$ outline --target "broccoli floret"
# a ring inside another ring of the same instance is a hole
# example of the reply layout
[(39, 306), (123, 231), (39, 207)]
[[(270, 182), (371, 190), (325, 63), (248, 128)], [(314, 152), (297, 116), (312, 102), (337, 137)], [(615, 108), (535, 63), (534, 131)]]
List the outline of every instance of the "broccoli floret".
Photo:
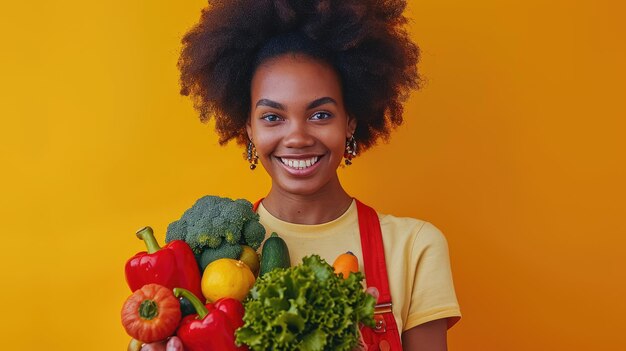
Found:
[(265, 238), (266, 232), (265, 228), (259, 223), (257, 217), (257, 220), (251, 220), (247, 222), (244, 226), (243, 231), (243, 235), (246, 244), (256, 250), (260, 247)]
[(201, 271), (204, 271), (207, 265), (214, 261), (218, 259), (223, 258), (239, 259), (243, 250), (240, 244), (230, 244), (225, 242), (217, 248), (206, 248), (200, 255), (198, 261)]
[(226, 241), (231, 244), (238, 244), (242, 234), (243, 226), (246, 220), (246, 208), (240, 205), (235, 201), (231, 201), (227, 203), (223, 203), (221, 210), (222, 213), (228, 213), (228, 216), (222, 216), (225, 218), (222, 234)]
[(187, 226), (186, 222), (182, 220), (178, 220), (170, 223), (167, 229), (166, 236), (166, 242), (170, 242), (174, 240), (185, 240), (187, 232)]
[(233, 245), (244, 244), (257, 249), (265, 237), (265, 230), (259, 222), (259, 216), (253, 210), (252, 204), (244, 199), (233, 200), (216, 196), (204, 196), (196, 201), (192, 207), (185, 211), (180, 219), (170, 224), (166, 236), (166, 242), (177, 239), (181, 239), (187, 242), (196, 255), (200, 255), (208, 248), (216, 249), (228, 244)]

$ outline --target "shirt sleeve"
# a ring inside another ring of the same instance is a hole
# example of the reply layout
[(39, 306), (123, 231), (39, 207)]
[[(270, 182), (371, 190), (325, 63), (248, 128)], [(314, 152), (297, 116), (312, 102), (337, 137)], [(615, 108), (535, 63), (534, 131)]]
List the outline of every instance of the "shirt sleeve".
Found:
[(414, 240), (410, 262), (416, 266), (413, 282), (409, 310), (405, 325), (403, 329), (407, 330), (423, 323), (447, 317), (448, 328), (452, 327), (461, 317), (460, 309), (455, 293), (452, 276), (447, 242), (440, 230), (430, 223), (426, 222), (420, 229)]

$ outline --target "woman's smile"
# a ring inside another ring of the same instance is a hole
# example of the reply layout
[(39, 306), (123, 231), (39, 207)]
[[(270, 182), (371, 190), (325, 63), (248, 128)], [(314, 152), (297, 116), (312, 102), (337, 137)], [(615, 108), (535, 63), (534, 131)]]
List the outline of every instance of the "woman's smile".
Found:
[(298, 170), (303, 170), (301, 169), (309, 168), (317, 163), (317, 162), (319, 158), (318, 156), (314, 156), (314, 157), (303, 159), (296, 158), (282, 157), (279, 158), (282, 163), (290, 168)]
[(321, 156), (305, 157), (291, 157), (276, 157), (283, 165), (286, 171), (290, 174), (294, 176), (300, 177), (304, 177), (309, 176), (314, 173), (320, 164), (318, 162)]

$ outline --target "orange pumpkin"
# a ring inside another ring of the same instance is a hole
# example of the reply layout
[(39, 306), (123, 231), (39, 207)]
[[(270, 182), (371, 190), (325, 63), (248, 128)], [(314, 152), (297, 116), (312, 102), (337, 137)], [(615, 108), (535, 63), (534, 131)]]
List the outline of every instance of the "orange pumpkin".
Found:
[(345, 253), (338, 256), (334, 262), (333, 265), (334, 270), (337, 275), (341, 274), (346, 280), (351, 272), (358, 272), (358, 260), (356, 256), (351, 252), (349, 251)]
[(128, 335), (145, 343), (149, 343), (163, 340), (175, 333), (181, 319), (180, 303), (171, 290), (161, 285), (155, 284), (147, 284), (133, 293), (126, 301), (122, 309), (121, 315), (122, 323)]

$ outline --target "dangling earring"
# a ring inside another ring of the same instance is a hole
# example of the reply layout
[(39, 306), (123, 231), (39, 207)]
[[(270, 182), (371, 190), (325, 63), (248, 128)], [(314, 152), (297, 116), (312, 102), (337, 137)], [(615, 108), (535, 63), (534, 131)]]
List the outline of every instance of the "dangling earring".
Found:
[(258, 162), (258, 156), (255, 145), (250, 140), (247, 147), (247, 150), (244, 156), (248, 161), (250, 164), (250, 170), (254, 170), (255, 169)]
[(352, 160), (357, 154), (357, 144), (353, 134), (350, 139), (347, 139), (346, 142), (345, 152), (344, 153), (345, 165), (348, 166), (352, 164)]

